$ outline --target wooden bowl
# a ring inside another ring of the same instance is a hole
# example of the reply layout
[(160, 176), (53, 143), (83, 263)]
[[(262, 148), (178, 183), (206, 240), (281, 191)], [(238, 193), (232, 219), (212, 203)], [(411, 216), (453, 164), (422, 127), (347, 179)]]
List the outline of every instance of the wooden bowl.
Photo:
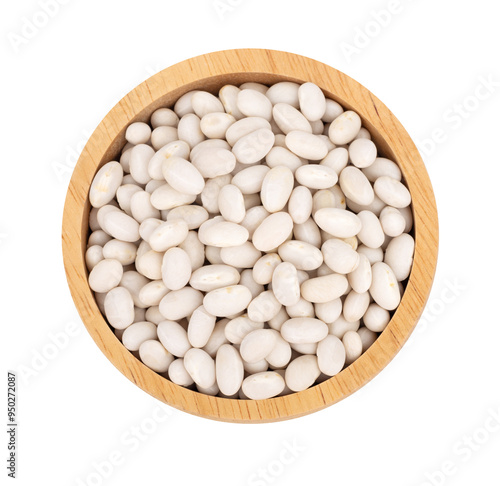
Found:
[[(388, 108), (363, 86), (339, 71), (312, 59), (284, 52), (255, 49), (242, 49), (217, 52), (187, 60), (166, 69), (148, 79), (125, 96), (106, 116), (94, 132), (82, 152), (71, 179), (64, 208), (62, 235), (64, 264), (70, 289), (77, 308), (88, 331), (106, 357), (130, 380), (152, 396), (176, 408), (202, 417), (231, 422), (272, 422), (302, 416), (333, 404), (350, 395), (376, 376), (398, 352), (413, 330), (428, 298), (437, 262), (438, 236), (437, 210), (430, 180), (418, 151), (405, 129)], [(125, 129), (133, 121), (148, 121), (152, 112), (161, 107), (171, 107), (180, 96), (195, 88), (217, 93), (224, 84), (239, 84), (249, 81), (273, 84), (280, 81), (313, 82), (323, 89), (326, 96), (338, 101), (341, 105), (358, 113), (379, 149), (379, 153), (398, 163), (413, 199), (415, 250), (413, 267), (401, 302), (386, 329), (369, 349), (354, 363), (332, 378), (304, 391), (286, 396), (263, 400), (236, 400), (209, 396), (178, 386), (146, 367), (127, 350), (116, 337), (99, 310), (87, 280), (88, 275), (84, 257), (88, 235), (89, 189), (95, 173), (104, 163), (116, 159), (125, 143)]]

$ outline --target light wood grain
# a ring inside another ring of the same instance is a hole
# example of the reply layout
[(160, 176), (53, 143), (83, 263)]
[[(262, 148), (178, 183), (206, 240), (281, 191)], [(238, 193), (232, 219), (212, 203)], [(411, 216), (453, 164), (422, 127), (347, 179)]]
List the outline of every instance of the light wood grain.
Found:
[[(69, 185), (64, 211), (62, 237), (64, 261), (68, 282), (75, 304), (88, 331), (103, 353), (130, 380), (151, 395), (176, 408), (202, 417), (233, 422), (271, 422), (296, 417), (322, 409), (350, 395), (376, 376), (391, 360), (407, 340), (418, 320), (429, 294), (436, 267), (438, 244), (438, 224), (436, 206), (431, 184), (423, 162), (413, 142), (401, 124), (383, 103), (365, 88), (341, 72), (314, 60), (285, 52), (253, 49), (243, 49), (218, 52), (197, 57), (177, 64), (151, 77), (128, 94), (109, 112), (92, 135), (79, 158)], [(203, 89), (216, 93), (224, 85), (253, 81), (271, 84), (284, 80), (317, 83), (328, 96), (361, 115), (365, 127), (369, 129), (382, 154), (396, 161), (400, 167), (413, 198), (415, 252), (413, 268), (401, 303), (387, 328), (365, 354), (338, 375), (310, 389), (284, 397), (256, 401), (224, 399), (205, 395), (177, 386), (149, 369), (124, 348), (101, 315), (88, 284), (84, 255), (88, 235), (89, 189), (92, 179), (101, 165), (117, 157), (125, 142), (124, 135), (126, 127), (133, 121), (148, 121), (153, 111), (160, 107), (170, 107), (183, 94), (193, 89)]]

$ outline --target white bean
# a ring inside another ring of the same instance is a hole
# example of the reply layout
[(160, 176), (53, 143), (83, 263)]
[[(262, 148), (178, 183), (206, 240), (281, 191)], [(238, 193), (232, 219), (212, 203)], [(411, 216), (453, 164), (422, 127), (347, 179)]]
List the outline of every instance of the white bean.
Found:
[(184, 287), (189, 281), (191, 277), (191, 262), (188, 254), (180, 248), (175, 247), (167, 250), (163, 256), (161, 271), (162, 279), (166, 286), (170, 290), (178, 290)]
[(365, 326), (370, 330), (374, 332), (382, 332), (386, 327), (390, 320), (390, 315), (389, 311), (381, 307), (377, 303), (373, 303), (369, 305), (369, 306), (363, 317), (363, 321)]
[(238, 284), (240, 277), (239, 272), (233, 267), (226, 265), (206, 265), (194, 271), (190, 279), (189, 284), (194, 288), (205, 292), (209, 292), (218, 288), (226, 287)]
[(224, 85), (219, 91), (219, 98), (224, 107), (226, 113), (231, 115), (237, 120), (241, 120), (244, 116), (237, 107), (237, 99), (240, 89), (233, 85)]
[(286, 135), (292, 131), (297, 130), (312, 133), (311, 125), (305, 116), (298, 110), (289, 104), (283, 103), (277, 103), (273, 108), (273, 116), (274, 120), (282, 132)]
[(168, 369), (168, 376), (171, 381), (176, 384), (182, 386), (187, 387), (193, 384), (194, 381), (187, 371), (184, 365), (184, 361), (181, 357), (180, 359), (175, 359), (170, 365)]
[(311, 216), (313, 204), (313, 198), (311, 192), (307, 187), (301, 186), (297, 186), (291, 193), (288, 203), (288, 211), (294, 223), (299, 224), (305, 223), (309, 218)]
[(214, 224), (208, 225), (211, 221), (209, 220), (201, 225), (199, 232), (199, 237), (201, 242), (206, 245), (215, 246), (221, 248), (241, 245), (247, 241), (249, 236), (248, 230), (242, 226), (232, 222), (223, 221), (219, 221)]
[(196, 199), (195, 195), (182, 193), (176, 190), (167, 183), (154, 190), (151, 196), (151, 203), (154, 208), (161, 210), (168, 210), (180, 206), (193, 203)]
[(254, 321), (249, 318), (247, 314), (244, 314), (240, 316), (230, 320), (227, 324), (225, 328), (225, 335), (228, 341), (234, 344), (240, 344), (243, 340), (250, 332), (264, 328), (264, 322)]
[(395, 309), (399, 305), (401, 297), (396, 277), (392, 269), (385, 263), (378, 262), (372, 266), (372, 283), (369, 290), (375, 302), (385, 309), (390, 311)]
[(298, 303), (292, 306), (286, 306), (286, 312), (290, 318), (311, 318), (315, 317), (314, 306), (312, 303), (306, 300), (301, 297)]
[(88, 248), (85, 254), (85, 260), (87, 268), (90, 271), (101, 261), (105, 258), (103, 254), (103, 248), (98, 245), (93, 245)]
[(406, 221), (405, 219), (399, 210), (390, 206), (386, 206), (380, 213), (380, 224), (383, 231), (387, 236), (394, 237), (398, 237), (405, 231), (406, 227)]
[(365, 245), (371, 248), (379, 248), (384, 242), (385, 238), (383, 228), (380, 221), (372, 211), (362, 210), (357, 215), (360, 220), (362, 225), (361, 229), (357, 235), (357, 238)]
[(331, 141), (336, 145), (344, 145), (352, 142), (358, 133), (361, 127), (361, 120), (358, 114), (352, 111), (346, 111), (334, 119), (331, 123), (328, 134)]
[(229, 184), (222, 187), (218, 195), (218, 205), (221, 215), (228, 221), (235, 223), (242, 223), (246, 213), (245, 207), (245, 203), (242, 192), (240, 190), (236, 185)]
[(191, 195), (196, 195), (201, 193), (206, 185), (202, 175), (196, 167), (185, 159), (177, 156), (172, 156), (164, 161), (162, 164), (162, 172), (168, 184), (176, 190), (183, 193)]
[(241, 245), (230, 247), (225, 247), (221, 249), (220, 256), (222, 260), (225, 264), (240, 268), (252, 268), (262, 255), (260, 251), (255, 248), (251, 242), (247, 241)]
[(320, 267), (323, 262), (323, 256), (321, 251), (316, 247), (309, 243), (298, 240), (290, 240), (279, 246), (278, 251), (280, 258), (284, 261), (290, 262), (299, 270), (309, 271)]
[(191, 160), (193, 165), (200, 173), (205, 178), (213, 178), (231, 173), (235, 167), (236, 163), (236, 157), (231, 151), (225, 148), (217, 147), (208, 147), (200, 150), (194, 154), (191, 154)]
[(400, 182), (392, 177), (384, 176), (377, 178), (373, 186), (376, 194), (380, 199), (388, 205), (397, 208), (406, 208), (411, 202), (411, 195), (407, 188)]
[(249, 238), (252, 239), (255, 231), (259, 225), (263, 222), (265, 218), (271, 214), (262, 206), (254, 206), (246, 211), (245, 217), (241, 223), (249, 232)]
[(317, 247), (321, 245), (322, 238), (320, 230), (312, 218), (308, 218), (303, 224), (294, 224), (293, 234), (294, 238)]
[(253, 277), (255, 281), (259, 284), (266, 285), (271, 282), (274, 270), (282, 261), (277, 253), (268, 253), (257, 260), (253, 267)]
[(302, 391), (312, 386), (321, 373), (318, 364), (318, 360), (316, 356), (312, 355), (303, 355), (291, 361), (286, 370), (285, 375), (286, 385), (293, 391), (297, 392)]
[(255, 231), (252, 240), (254, 247), (261, 251), (269, 251), (281, 245), (289, 236), (293, 228), (293, 221), (289, 214), (284, 212), (276, 212), (265, 218)]
[(158, 324), (157, 329), (158, 338), (167, 351), (169, 351), (174, 356), (182, 358), (191, 347), (188, 339), (186, 330), (178, 323), (170, 320), (164, 320)]
[(320, 163), (321, 166), (325, 166), (329, 167), (334, 170), (339, 175), (347, 165), (349, 160), (349, 155), (348, 150), (343, 147), (338, 147), (330, 151), (327, 155)]
[(404, 233), (390, 241), (386, 249), (384, 261), (393, 271), (398, 281), (402, 281), (409, 277), (412, 264), (415, 245), (414, 239), (411, 235)]
[(331, 238), (324, 242), (321, 248), (326, 265), (335, 272), (342, 274), (348, 274), (354, 271), (357, 267), (359, 263), (359, 256), (355, 250), (348, 244), (342, 240), (337, 238)]
[(123, 275), (123, 267), (118, 260), (110, 259), (104, 259), (95, 265), (89, 275), (89, 286), (94, 292), (105, 293), (119, 285)]
[(249, 399), (259, 400), (271, 398), (280, 394), (285, 387), (285, 381), (281, 375), (274, 371), (266, 371), (258, 373), (252, 374), (246, 378), (244, 380), (242, 384), (242, 391)]
[(141, 223), (147, 219), (154, 218), (160, 218), (160, 211), (152, 206), (151, 201), (151, 196), (148, 192), (144, 191), (138, 191), (131, 197), (130, 202), (130, 210), (131, 214), (135, 220), (139, 223)]
[(169, 291), (169, 290), (165, 285), (162, 280), (156, 280), (147, 284), (140, 290), (139, 294), (139, 298), (144, 305), (149, 306), (158, 306), (161, 300)]
[(266, 357), (274, 348), (276, 341), (276, 331), (269, 329), (259, 329), (250, 332), (242, 340), (239, 351), (243, 360), (251, 364), (256, 363)]
[(299, 102), (301, 111), (308, 120), (312, 122), (321, 120), (325, 113), (326, 109), (326, 100), (324, 95), (320, 88), (313, 83), (308, 82), (301, 85), (298, 91)]
[(149, 238), (149, 243), (152, 249), (158, 252), (163, 252), (180, 244), (186, 238), (189, 231), (187, 223), (184, 220), (179, 219), (171, 221), (167, 221), (158, 226), (151, 234)]
[(235, 123), (229, 127), (225, 135), (228, 143), (232, 148), (241, 138), (259, 129), (264, 128), (271, 130), (271, 126), (269, 122), (263, 118), (259, 117), (248, 117), (240, 120)]
[(254, 298), (248, 305), (248, 316), (251, 320), (259, 322), (266, 322), (268, 321), (277, 315), (281, 308), (281, 303), (276, 298), (272, 290), (266, 290)]
[(294, 183), (294, 177), (292, 171), (288, 168), (284, 166), (279, 166), (273, 168), (267, 172), (262, 182), (261, 195), (262, 203), (266, 210), (272, 213), (282, 210), (288, 201), (292, 192)]
[(360, 245), (357, 250), (359, 254), (365, 254), (372, 266), (374, 263), (383, 261), (384, 253), (384, 252), (381, 247), (377, 248), (371, 248), (364, 245)]
[(208, 220), (209, 215), (205, 208), (195, 205), (186, 205), (184, 206), (179, 206), (170, 210), (167, 217), (167, 221), (171, 221), (177, 219), (182, 219), (187, 223), (189, 230), (198, 229), (204, 222)]
[(134, 184), (125, 184), (120, 186), (116, 192), (116, 198), (119, 204), (120, 208), (130, 216), (132, 215), (131, 210), (131, 199), (134, 194), (143, 190), (140, 187)]
[(151, 137), (151, 143), (154, 149), (157, 151), (168, 144), (179, 140), (178, 133), (176, 128), (172, 126), (159, 126), (153, 130)]
[(238, 93), (237, 102), (237, 106), (241, 113), (249, 117), (260, 117), (270, 121), (272, 117), (272, 105), (269, 99), (263, 94), (253, 89), (243, 89)]
[(360, 205), (368, 205), (372, 203), (375, 195), (372, 187), (369, 181), (363, 173), (362, 171), (355, 167), (350, 166), (343, 169), (339, 177), (339, 184), (344, 194), (347, 198)]
[(125, 139), (129, 142), (134, 145), (142, 144), (148, 142), (150, 138), (151, 134), (151, 129), (147, 123), (141, 122), (136, 122), (128, 125), (125, 135)]
[(277, 265), (272, 275), (272, 290), (277, 300), (284, 306), (296, 305), (300, 299), (300, 288), (297, 271), (294, 265), (288, 262), (282, 262)]
[(342, 339), (345, 333), (349, 331), (357, 331), (360, 326), (360, 320), (351, 322), (347, 321), (342, 315), (333, 322), (328, 324), (329, 329), (329, 333), (341, 339)]
[(148, 167), (148, 172), (151, 178), (155, 180), (165, 180), (162, 171), (162, 165), (165, 160), (173, 156), (177, 156), (185, 159), (189, 157), (190, 151), (189, 145), (183, 141), (177, 140), (160, 148), (150, 160)]
[(210, 93), (203, 91), (198, 91), (193, 94), (191, 100), (192, 108), (195, 114), (201, 119), (206, 115), (210, 113), (217, 112), (224, 112), (224, 108), (222, 104), (218, 98)]
[(211, 113), (206, 115), (201, 119), (200, 128), (202, 133), (207, 137), (211, 139), (221, 139), (224, 137), (227, 130), (232, 124), (236, 122), (235, 117), (230, 114), (216, 112), (218, 113)]
[(237, 350), (232, 346), (228, 344), (222, 344), (217, 352), (215, 361), (216, 375), (216, 381), (221, 392), (226, 395), (232, 395), (238, 392), (242, 384), (244, 376), (244, 371), (243, 362)]
[(332, 187), (337, 183), (338, 177), (334, 170), (324, 165), (305, 165), (298, 168), (295, 173), (295, 177), (299, 183), (311, 189), (326, 189)]
[(366, 311), (370, 303), (370, 295), (368, 291), (360, 293), (353, 290), (351, 290), (344, 300), (343, 309), (343, 315), (345, 319), (349, 322), (353, 322), (358, 321), (362, 318)]
[(141, 184), (147, 184), (151, 179), (148, 170), (150, 161), (155, 154), (154, 150), (151, 146), (144, 144), (139, 144), (131, 149), (130, 160), (130, 173), (137, 182)]
[(166, 108), (160, 108), (155, 111), (151, 116), (151, 124), (154, 129), (161, 126), (167, 126), (176, 127), (179, 121), (179, 118), (175, 112), (170, 109)]
[(358, 253), (359, 261), (358, 266), (351, 272), (347, 276), (349, 284), (351, 285), (352, 289), (359, 293), (365, 292), (369, 290), (372, 280), (372, 275), (371, 264), (368, 258), (365, 254)]
[(172, 291), (165, 295), (160, 302), (159, 309), (162, 314), (166, 319), (174, 321), (190, 316), (194, 311), (197, 308), (202, 304), (203, 298), (203, 294), (199, 291), (190, 287), (185, 287), (179, 290)]
[(353, 165), (360, 169), (369, 167), (374, 163), (377, 157), (377, 150), (376, 146), (372, 141), (368, 139), (358, 138), (352, 142), (349, 146), (349, 156), (351, 161)]
[(202, 349), (195, 348), (191, 348), (184, 354), (184, 365), (186, 370), (197, 385), (204, 388), (208, 388), (214, 385), (216, 381), (215, 370), (215, 362), (211, 356)]
[(133, 323), (134, 319), (134, 303), (130, 293), (125, 287), (116, 287), (107, 292), (104, 302), (104, 312), (109, 323), (116, 329), (125, 329)]
[(370, 330), (366, 327), (362, 327), (357, 331), (361, 339), (362, 343), (362, 351), (363, 353), (375, 342), (378, 337), (378, 334)]
[(266, 156), (265, 160), (268, 167), (273, 168), (279, 166), (284, 166), (288, 168), (294, 173), (299, 167), (303, 165), (303, 159), (299, 157), (286, 148), (286, 146), (274, 146), (269, 152)]
[(278, 103), (285, 103), (290, 105), (298, 109), (299, 107), (299, 101), (298, 92), (300, 85), (296, 83), (290, 82), (284, 81), (286, 82), (280, 82), (273, 85), (267, 90), (266, 95), (275, 106)]
[(167, 351), (159, 341), (153, 340), (146, 340), (139, 346), (139, 355), (142, 362), (152, 370), (158, 373), (166, 373), (168, 370), (170, 365), (175, 359), (173, 355)]
[(363, 168), (363, 172), (370, 182), (375, 182), (379, 177), (386, 176), (390, 177), (399, 181), (401, 181), (402, 177), (401, 171), (396, 163), (388, 159), (379, 157), (375, 159), (374, 163), (367, 167)]
[(349, 331), (344, 334), (342, 341), (345, 349), (346, 357), (346, 365), (348, 366), (353, 363), (356, 359), (360, 357), (362, 353), (362, 343), (361, 338), (357, 332), (353, 331)]
[(162, 278), (161, 267), (162, 262), (163, 254), (150, 249), (149, 245), (145, 242), (143, 242), (147, 247), (147, 251), (141, 252), (139, 247), (137, 257), (135, 263), (136, 270), (141, 274), (151, 280), (158, 280)]
[(124, 331), (122, 337), (122, 343), (129, 351), (138, 351), (143, 342), (157, 338), (157, 329), (156, 325), (150, 322), (144, 321), (142, 322), (136, 322), (127, 327)]
[(242, 311), (247, 307), (251, 300), (252, 296), (249, 289), (242, 285), (233, 285), (213, 290), (207, 293), (203, 299), (203, 304), (206, 310), (211, 314), (216, 316), (225, 317), (234, 315)]
[(347, 289), (348, 285), (348, 282), (345, 276), (337, 274), (331, 274), (320, 277), (312, 278), (304, 282), (301, 286), (301, 295), (306, 300), (313, 303), (324, 303), (333, 300), (342, 296)]
[(328, 150), (326, 143), (318, 136), (304, 131), (293, 130), (286, 135), (286, 145), (289, 150), (298, 156), (310, 160), (320, 160), (327, 156)]
[(358, 234), (362, 227), (361, 220), (354, 214), (346, 210), (334, 208), (324, 208), (317, 211), (314, 215), (314, 219), (318, 226), (329, 234), (338, 238), (348, 238)]
[(264, 165), (257, 165), (251, 167), (245, 168), (233, 177), (231, 183), (232, 184), (239, 188), (242, 194), (255, 194), (260, 192), (262, 187), (263, 181), (270, 168)]
[(299, 344), (308, 343), (316, 343), (325, 338), (328, 333), (328, 326), (322, 321), (318, 319), (303, 317), (299, 318), (293, 318), (286, 321), (282, 324), (280, 331), (282, 336), (287, 342)]
[(232, 151), (237, 161), (243, 164), (252, 164), (257, 162), (266, 156), (273, 146), (275, 138), (274, 132), (267, 128), (260, 128), (238, 139), (238, 140), (234, 145)]
[(213, 359), (221, 345), (229, 343), (225, 336), (224, 329), (228, 322), (228, 319), (222, 319), (216, 322), (214, 329), (207, 343), (203, 348)]
[(266, 361), (274, 368), (280, 368), (286, 366), (289, 362), (291, 358), (292, 353), (292, 349), (289, 343), (282, 338), (281, 334), (277, 331), (271, 329), (270, 332), (274, 333), (275, 337), (275, 342), (274, 346), (272, 350), (266, 357)]
[(335, 336), (331, 335), (327, 335), (323, 340), (318, 343), (317, 352), (318, 362), (318, 366), (321, 372), (329, 376), (334, 376), (340, 372), (344, 366), (346, 358), (346, 354), (344, 346), (341, 340)]

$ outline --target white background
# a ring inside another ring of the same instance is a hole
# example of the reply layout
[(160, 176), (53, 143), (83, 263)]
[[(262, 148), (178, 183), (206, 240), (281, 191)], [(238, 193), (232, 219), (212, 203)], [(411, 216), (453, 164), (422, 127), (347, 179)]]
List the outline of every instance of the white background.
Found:
[[(500, 484), (500, 364), (498, 216), (500, 78), (498, 12), (491, 0), (468, 2), (445, 0), (355, 1), (221, 0), (228, 7), (220, 16), (212, 1), (66, 1), (40, 29), (22, 31), (25, 19), (43, 21), (39, 0), (3, 2), (1, 9), (1, 149), (0, 236), (3, 369), (18, 371), (19, 485), (229, 484), (233, 485), (366, 484), (390, 486)], [(198, 418), (165, 407), (125, 379), (100, 352), (79, 320), (67, 287), (62, 264), (60, 234), (63, 205), (73, 163), (87, 136), (120, 98), (152, 74), (179, 61), (205, 52), (240, 47), (274, 48), (309, 56), (342, 70), (370, 89), (393, 111), (420, 146), (435, 189), (440, 219), (440, 250), (438, 270), (428, 308), (411, 341), (375, 380), (342, 403), (300, 419), (267, 425), (235, 425)], [(391, 7), (394, 12), (384, 26), (372, 14)], [(279, 462), (287, 445), (297, 450), (284, 465)], [(5, 433), (2, 440), (2, 465), (7, 455)], [(119, 465), (105, 467), (110, 458), (121, 457)], [(436, 146), (421, 143), (433, 135)], [(57, 334), (60, 348), (49, 344)], [(489, 90), (478, 87), (490, 78)], [(131, 439), (138, 427), (141, 439)], [(362, 30), (369, 30), (369, 37), (362, 40)], [(356, 51), (346, 55), (349, 43)]]

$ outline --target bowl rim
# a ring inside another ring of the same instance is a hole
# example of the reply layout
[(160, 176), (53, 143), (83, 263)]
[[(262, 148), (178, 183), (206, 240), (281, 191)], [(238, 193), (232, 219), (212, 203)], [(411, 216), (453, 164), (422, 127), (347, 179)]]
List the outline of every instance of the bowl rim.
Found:
[[(234, 49), (205, 54), (186, 60), (167, 68), (147, 79), (131, 91), (113, 107), (96, 128), (80, 155), (69, 184), (63, 213), (62, 246), (65, 270), (72, 297), (83, 322), (98, 347), (117, 369), (140, 388), (168, 405), (198, 416), (223, 421), (249, 423), (278, 421), (298, 417), (327, 407), (345, 398), (373, 379), (395, 357), (416, 326), (430, 292), (437, 264), (438, 242), (438, 224), (436, 204), (430, 180), (419, 152), (403, 126), (386, 106), (361, 84), (334, 68), (310, 58), (287, 52), (262, 49)], [(316, 83), (326, 95), (358, 113), (383, 154), (397, 161), (412, 196), (415, 243), (414, 263), (401, 302), (387, 327), (369, 349), (352, 364), (335, 376), (302, 392), (264, 400), (241, 400), (209, 396), (176, 385), (147, 367), (121, 344), (101, 314), (87, 280), (88, 274), (84, 259), (88, 229), (89, 200), (88, 193), (92, 179), (100, 166), (114, 158), (124, 144), (125, 129), (131, 122), (147, 120), (152, 112), (159, 107), (172, 105), (182, 94), (198, 87), (214, 92), (226, 84), (238, 84), (246, 81), (261, 82), (295, 81)]]

